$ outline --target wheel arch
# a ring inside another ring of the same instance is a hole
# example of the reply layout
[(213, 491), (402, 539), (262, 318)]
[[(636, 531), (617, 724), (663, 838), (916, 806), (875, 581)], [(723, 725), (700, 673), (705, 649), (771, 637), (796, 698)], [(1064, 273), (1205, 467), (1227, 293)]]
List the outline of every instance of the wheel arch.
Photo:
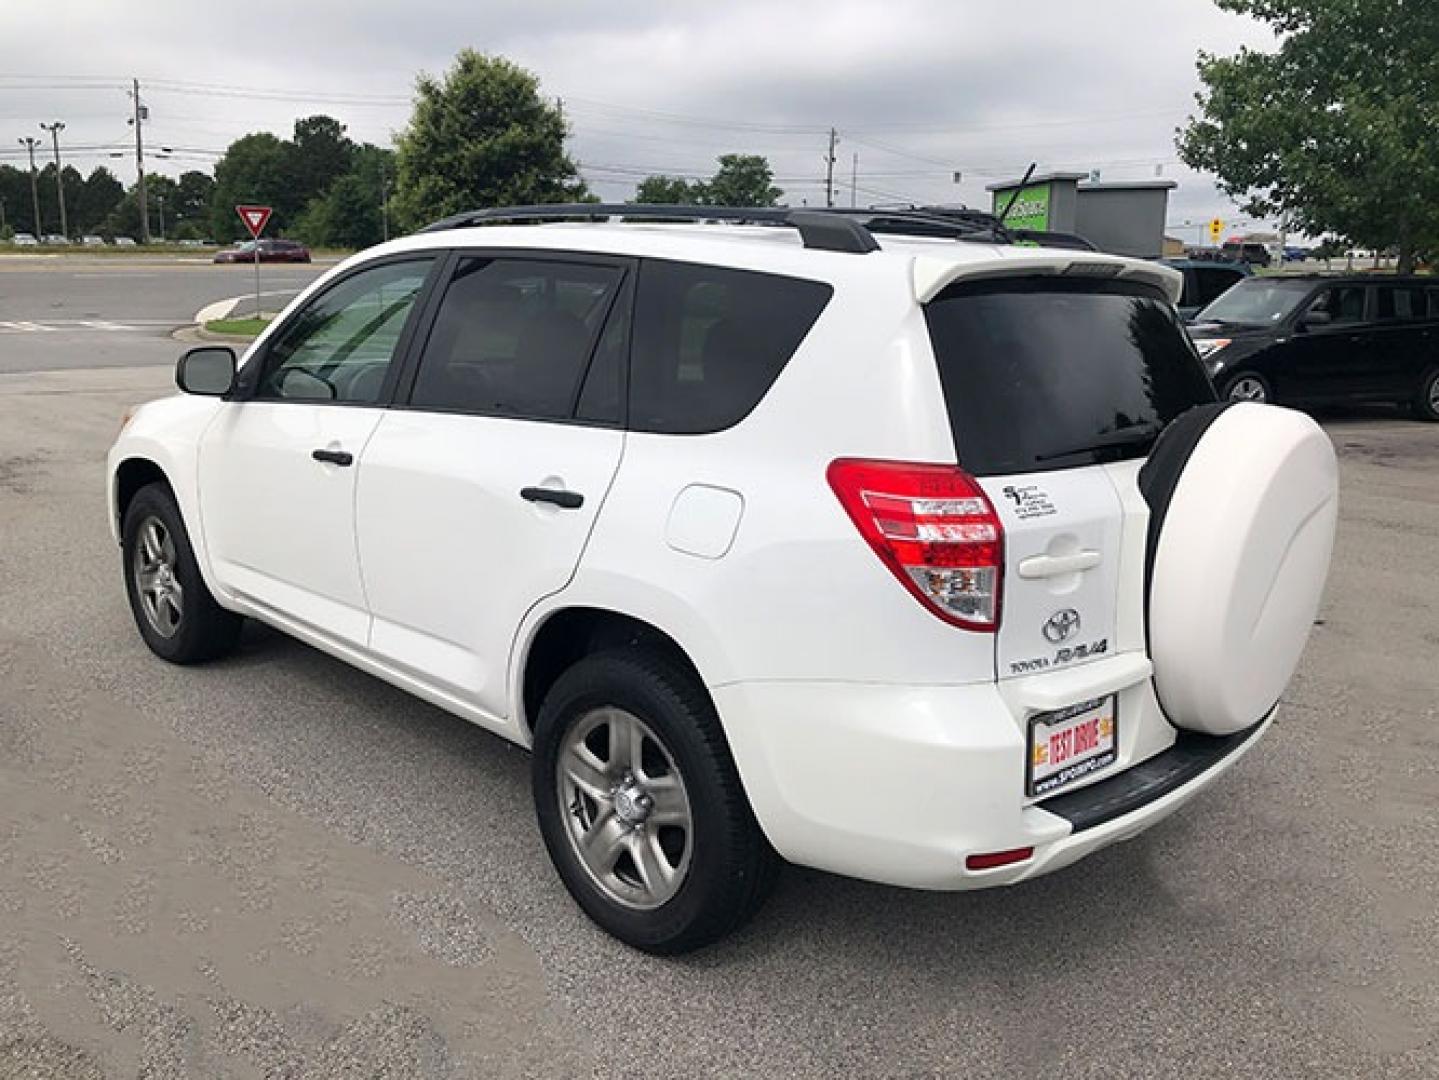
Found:
[(111, 513), (116, 534), (122, 528), (125, 514), (136, 494), (144, 487), (155, 482), (164, 483), (174, 493), (174, 486), (164, 468), (150, 457), (132, 456), (121, 461), (114, 471)]
[(519, 727), (528, 741), (546, 693), (564, 671), (585, 656), (607, 648), (635, 647), (661, 653), (692, 675), (708, 695), (708, 689), (699, 667), (687, 649), (667, 630), (644, 618), (608, 607), (575, 605), (560, 607), (546, 613), (530, 632), (520, 653), (516, 683)]

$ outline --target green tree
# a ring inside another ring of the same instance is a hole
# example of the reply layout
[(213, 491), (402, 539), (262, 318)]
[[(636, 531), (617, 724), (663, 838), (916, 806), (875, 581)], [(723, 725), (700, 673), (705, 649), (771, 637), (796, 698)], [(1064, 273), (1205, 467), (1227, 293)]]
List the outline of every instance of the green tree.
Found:
[(784, 192), (772, 185), (773, 173), (765, 157), (759, 155), (725, 154), (719, 158), (719, 169), (707, 185), (707, 201), (712, 205), (769, 207), (777, 205)]
[(372, 246), (382, 240), (382, 214), (379, 187), (367, 183), (361, 175), (352, 172), (332, 184), (324, 196), (312, 200), (296, 226), (295, 233), (311, 245), (357, 249)]
[(84, 181), (77, 202), (68, 206), (74, 232), (81, 235), (98, 232), (106, 219), (116, 208), (124, 197), (125, 187), (105, 166), (96, 166)]
[(397, 137), (395, 208), (403, 225), (413, 228), (453, 213), (486, 206), (572, 201), (586, 195), (575, 164), (564, 151), (567, 126), (562, 109), (542, 99), (537, 77), (504, 58), (464, 49), (442, 78), (422, 74), (417, 81), (415, 106), (409, 126)]
[(298, 205), (306, 205), (310, 200), (324, 195), (335, 182), (351, 170), (357, 147), (345, 134), (345, 126), (335, 119), (322, 114), (296, 120), (292, 140), (285, 144), (291, 196)]
[(296, 200), (289, 186), (287, 143), (270, 133), (252, 133), (232, 142), (215, 167), (215, 184), (210, 207), (210, 221), (214, 239), (222, 242), (238, 238), (245, 230), (234, 208), (238, 204), (270, 205), (276, 213), (268, 231), (276, 235), (297, 215), (303, 203)]
[(784, 193), (772, 185), (773, 175), (767, 159), (760, 155), (726, 154), (718, 158), (718, 170), (709, 181), (690, 181), (677, 177), (658, 175), (647, 177), (637, 186), (634, 202), (650, 204), (688, 204), (722, 206), (775, 206)]
[(216, 183), (209, 174), (196, 170), (190, 170), (181, 174), (176, 184), (173, 211), (167, 211), (167, 220), (173, 219), (175, 224), (171, 231), (177, 238), (202, 239), (208, 235), (211, 227), (210, 214)]
[(1215, 0), (1221, 8), (1267, 21), (1279, 36), (1279, 48), (1271, 54), (1244, 49), (1230, 58), (1201, 53), (1197, 66), (1205, 88), (1197, 97), (1199, 111), (1177, 137), (1180, 157), (1192, 167), (1215, 172), (1224, 191), (1244, 201), (1246, 212), (1258, 216), (1284, 215), (1291, 226), (1312, 235), (1333, 231), (1369, 248), (1398, 248), (1400, 272), (1411, 270), (1416, 252), (1439, 250), (1439, 162), (1433, 135), (1439, 122), (1439, 18), (1432, 0)]
[[(146, 193), (150, 208), (150, 228), (153, 239), (172, 238), (176, 235), (175, 207), (181, 203), (176, 180), (158, 173), (146, 173)], [(138, 185), (132, 185), (103, 221), (100, 231), (111, 236), (120, 235), (138, 238), (141, 234)]]
[(34, 232), (30, 185), (28, 170), (0, 164), (0, 201), (3, 201), (5, 222), (16, 232)]
[[(55, 166), (52, 162), (39, 170), (37, 179), (41, 203), (41, 217), (43, 231), (48, 234), (61, 234), (61, 220), (55, 182)], [(81, 202), (84, 190), (84, 176), (72, 166), (66, 165), (61, 172), (66, 208), (66, 215), (71, 235), (78, 235), (80, 231), (75, 215), (75, 210)]]
[(707, 198), (706, 185), (701, 181), (692, 182), (682, 178), (663, 175), (653, 175), (642, 180), (637, 186), (633, 202), (644, 204), (704, 204)]

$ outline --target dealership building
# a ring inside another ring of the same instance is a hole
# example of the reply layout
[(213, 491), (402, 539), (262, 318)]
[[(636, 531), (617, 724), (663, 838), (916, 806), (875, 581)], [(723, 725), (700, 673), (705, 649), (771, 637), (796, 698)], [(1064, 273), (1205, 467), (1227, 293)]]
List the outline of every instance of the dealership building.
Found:
[(1089, 179), (1090, 174), (1074, 172), (1051, 172), (1030, 177), (1028, 181), (1012, 180), (989, 185), (994, 213), (1002, 212), (1013, 197), (1014, 203), (1004, 223), (1012, 229), (1078, 234), (1105, 252), (1152, 259), (1164, 253), (1164, 231), (1169, 193), (1178, 183), (1162, 179), (1107, 182)]

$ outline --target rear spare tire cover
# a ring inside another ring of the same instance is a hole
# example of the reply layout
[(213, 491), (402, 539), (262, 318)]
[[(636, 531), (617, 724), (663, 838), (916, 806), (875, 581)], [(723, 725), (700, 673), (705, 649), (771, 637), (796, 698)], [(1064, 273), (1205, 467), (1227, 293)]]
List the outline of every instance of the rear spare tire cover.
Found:
[(1173, 448), (1158, 483), (1141, 481), (1152, 507), (1147, 616), (1155, 689), (1167, 717), (1178, 727), (1221, 736), (1252, 726), (1273, 708), (1295, 671), (1319, 608), (1331, 556), (1338, 508), (1337, 467), (1331, 441), (1311, 418), (1295, 411), (1272, 406), (1242, 403), (1226, 407), (1206, 406), (1202, 422), (1175, 431), (1193, 443), (1176, 476)]

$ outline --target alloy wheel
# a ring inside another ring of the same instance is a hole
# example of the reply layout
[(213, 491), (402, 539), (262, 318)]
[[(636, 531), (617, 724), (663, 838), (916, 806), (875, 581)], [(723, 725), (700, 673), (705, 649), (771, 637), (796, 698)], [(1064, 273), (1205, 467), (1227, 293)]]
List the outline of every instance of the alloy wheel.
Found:
[(556, 789), (565, 830), (575, 856), (598, 887), (613, 901), (632, 909), (653, 910), (673, 898), (685, 881), (691, 862), (693, 843), (693, 813), (684, 781), (668, 749), (649, 726), (628, 711), (604, 706), (583, 714), (567, 731), (556, 759)]
[(1232, 401), (1246, 401), (1262, 403), (1267, 402), (1267, 392), (1265, 386), (1259, 379), (1248, 376), (1241, 376), (1229, 387), (1228, 398)]
[(148, 516), (142, 523), (137, 533), (132, 558), (132, 570), (135, 588), (146, 620), (154, 631), (165, 638), (172, 638), (180, 629), (184, 616), (184, 590), (177, 576), (177, 550), (173, 536), (163, 521), (155, 516)]

